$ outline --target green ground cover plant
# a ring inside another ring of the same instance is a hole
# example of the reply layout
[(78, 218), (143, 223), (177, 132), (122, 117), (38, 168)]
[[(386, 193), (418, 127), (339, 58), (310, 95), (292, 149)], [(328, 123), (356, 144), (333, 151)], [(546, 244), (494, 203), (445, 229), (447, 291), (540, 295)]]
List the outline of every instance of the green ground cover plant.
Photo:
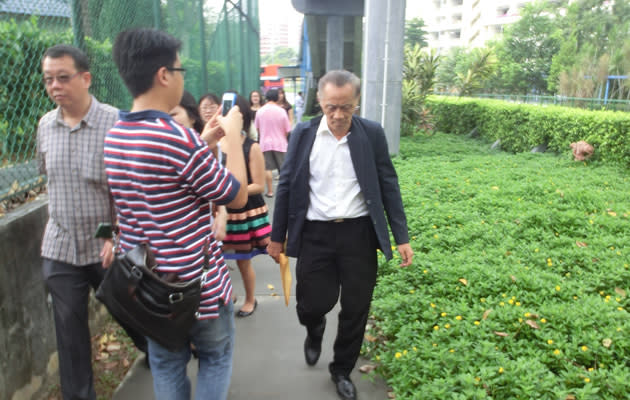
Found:
[(412, 247), (416, 253), (413, 266), (401, 269), (396, 258), (387, 264), (382, 257), (363, 352), (377, 364), (376, 371), (385, 377), (397, 399), (627, 399), (630, 392), (630, 318), (628, 313), (630, 265), (630, 180), (627, 168), (598, 161), (573, 162), (569, 151), (564, 155), (522, 153), (514, 154), (491, 150), (489, 144), (461, 136), (441, 134), (401, 138), (401, 156), (395, 159), (408, 220)]

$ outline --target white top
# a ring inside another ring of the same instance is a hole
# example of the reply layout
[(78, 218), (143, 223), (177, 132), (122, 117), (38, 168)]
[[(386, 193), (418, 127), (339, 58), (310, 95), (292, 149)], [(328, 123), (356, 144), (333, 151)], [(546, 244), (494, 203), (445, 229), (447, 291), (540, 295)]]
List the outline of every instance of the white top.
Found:
[(348, 137), (351, 132), (339, 140), (329, 131), (326, 116), (323, 116), (317, 131), (315, 140), (309, 157), (310, 171), (309, 183), (310, 189), (310, 202), (306, 217), (309, 220), (329, 221), (341, 218), (354, 218), (368, 215), (368, 210), (354, 170), (348, 144)]

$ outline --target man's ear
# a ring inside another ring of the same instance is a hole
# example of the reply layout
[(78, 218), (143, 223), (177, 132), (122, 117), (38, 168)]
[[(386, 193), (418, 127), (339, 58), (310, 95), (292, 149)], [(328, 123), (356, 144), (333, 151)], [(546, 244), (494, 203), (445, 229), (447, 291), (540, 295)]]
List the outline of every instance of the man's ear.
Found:
[(169, 72), (167, 68), (163, 66), (159, 68), (154, 77), (154, 86), (168, 86), (170, 79)]
[(81, 73), (81, 78), (83, 81), (83, 86), (87, 89), (89, 89), (91, 85), (92, 77), (91, 73), (88, 71)]

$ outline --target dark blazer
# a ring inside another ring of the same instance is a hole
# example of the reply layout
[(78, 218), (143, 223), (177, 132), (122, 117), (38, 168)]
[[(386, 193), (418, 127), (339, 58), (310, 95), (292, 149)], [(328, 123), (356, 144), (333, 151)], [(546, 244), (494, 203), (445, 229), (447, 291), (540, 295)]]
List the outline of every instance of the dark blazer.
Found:
[[(376, 122), (352, 116), (351, 133), (348, 137), (349, 149), (356, 176), (366, 203), (377, 237), (379, 245), (388, 260), (393, 257), (385, 215), (386, 211), (396, 244), (409, 243), (407, 226), (396, 172), (391, 161), (383, 128)], [(297, 258), (301, 244), (301, 234), (309, 204), (309, 158), (321, 117), (318, 117), (296, 126), (291, 134), (287, 152), (280, 174), (273, 215), (271, 241), (282, 242), (287, 238), (286, 255)]]

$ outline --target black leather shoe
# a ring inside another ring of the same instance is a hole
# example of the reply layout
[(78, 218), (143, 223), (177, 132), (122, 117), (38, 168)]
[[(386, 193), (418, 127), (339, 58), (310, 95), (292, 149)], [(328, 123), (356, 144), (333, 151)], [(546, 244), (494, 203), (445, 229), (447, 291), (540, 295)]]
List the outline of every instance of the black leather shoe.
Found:
[(326, 322), (325, 317), (321, 324), (314, 328), (308, 333), (304, 343), (304, 351), (305, 359), (306, 363), (310, 366), (314, 366), (317, 362), (320, 356), (321, 352), (321, 346), (323, 335), (325, 328)]
[(332, 375), (332, 379), (336, 386), (337, 392), (342, 399), (347, 400), (356, 400), (356, 388), (350, 378), (344, 375)]

